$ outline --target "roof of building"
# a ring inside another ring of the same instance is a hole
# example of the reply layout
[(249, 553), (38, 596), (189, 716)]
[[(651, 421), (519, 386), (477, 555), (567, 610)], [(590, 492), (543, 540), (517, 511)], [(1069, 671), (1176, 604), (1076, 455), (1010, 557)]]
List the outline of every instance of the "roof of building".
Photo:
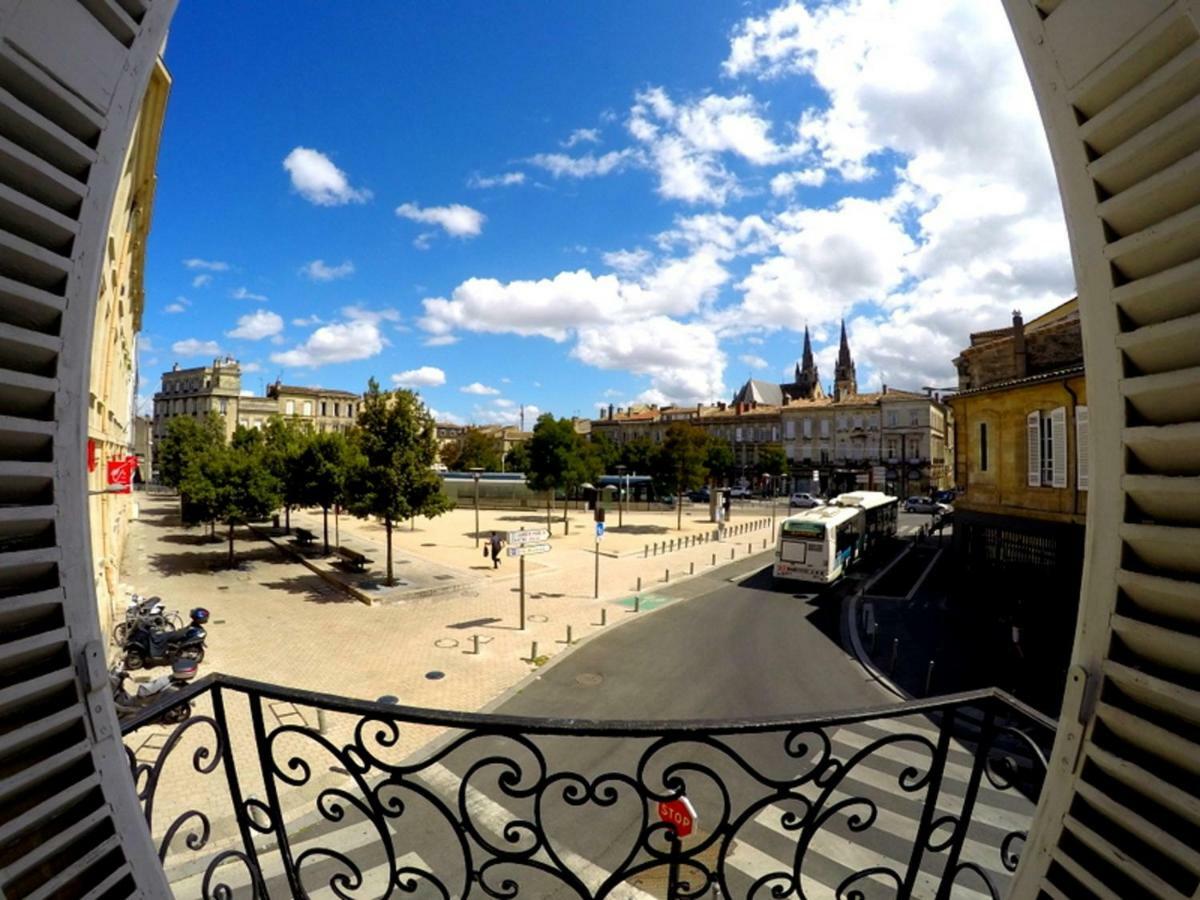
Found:
[(1082, 364), (1018, 378), (992, 383), (981, 387), (957, 392), (948, 396), (946, 401), (951, 401), (960, 397), (976, 395), (1003, 389), (1041, 382), (1062, 379), (1085, 373), (1085, 368)]
[(777, 406), (783, 403), (783, 391), (779, 384), (756, 379), (750, 379), (738, 390), (733, 399), (733, 404), (754, 402), (761, 404), (773, 405)]
[(288, 385), (276, 383), (269, 387), (280, 393), (285, 393), (316, 396), (343, 397), (350, 399), (358, 399), (361, 395), (341, 390)]

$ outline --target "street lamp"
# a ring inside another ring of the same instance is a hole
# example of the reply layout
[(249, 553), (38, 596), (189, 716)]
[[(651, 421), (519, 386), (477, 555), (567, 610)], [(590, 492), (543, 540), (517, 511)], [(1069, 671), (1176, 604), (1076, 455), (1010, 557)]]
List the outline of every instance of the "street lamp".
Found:
[(772, 474), (765, 474), (768, 481), (769, 488), (771, 492), (771, 522), (772, 536), (775, 531), (776, 511), (776, 484), (775, 479), (784, 477), (782, 475), (776, 476)]
[(621, 485), (622, 481), (622, 477), (628, 468), (624, 465), (619, 464), (615, 466), (618, 476), (618, 507), (619, 517), (618, 528), (623, 527), (623, 503), (625, 490), (627, 489), (627, 479), (625, 479), (625, 489), (622, 489)]
[(479, 490), (480, 474), (485, 470), (481, 467), (470, 467), (469, 471), (472, 473), (474, 482), (474, 499), (475, 521), (475, 547), (479, 548), (480, 538), (479, 515)]

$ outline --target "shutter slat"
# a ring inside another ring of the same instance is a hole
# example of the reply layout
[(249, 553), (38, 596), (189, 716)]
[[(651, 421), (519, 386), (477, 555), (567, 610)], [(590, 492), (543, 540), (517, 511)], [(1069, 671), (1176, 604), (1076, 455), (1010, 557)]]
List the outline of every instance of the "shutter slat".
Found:
[(1059, 407), (1052, 410), (1050, 414), (1051, 439), (1052, 443), (1052, 486), (1056, 488), (1067, 488), (1067, 449), (1066, 426), (1066, 411), (1064, 407)]
[(1029, 487), (1037, 487), (1041, 485), (1041, 414), (1037, 411), (1027, 414), (1027, 482)]
[(1080, 490), (1088, 490), (1089, 484), (1089, 437), (1088, 406), (1078, 406), (1076, 410), (1076, 455), (1077, 485)]

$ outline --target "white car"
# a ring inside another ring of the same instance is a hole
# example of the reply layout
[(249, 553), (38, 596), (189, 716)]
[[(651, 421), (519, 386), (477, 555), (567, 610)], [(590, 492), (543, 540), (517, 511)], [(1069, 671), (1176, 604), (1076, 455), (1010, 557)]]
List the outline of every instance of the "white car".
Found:
[(823, 500), (808, 493), (793, 493), (789, 500), (789, 508), (813, 508), (825, 505)]
[(919, 497), (916, 496), (907, 498), (904, 504), (904, 511), (908, 513), (918, 513), (943, 514), (950, 511), (951, 507), (946, 504), (938, 502), (928, 497)]

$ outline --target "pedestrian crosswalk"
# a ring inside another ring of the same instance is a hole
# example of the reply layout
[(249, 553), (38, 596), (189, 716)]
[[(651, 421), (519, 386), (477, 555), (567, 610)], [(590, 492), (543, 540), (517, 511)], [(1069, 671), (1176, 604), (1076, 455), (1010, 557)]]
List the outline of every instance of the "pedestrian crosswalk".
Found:
[[(802, 807), (798, 800), (765, 806), (741, 826), (721, 864), (723, 884), (718, 897), (746, 897), (755, 883), (774, 875), (782, 883), (798, 875), (800, 895), (813, 900), (838, 897), (840, 887), (855, 887), (871, 895), (890, 896), (909, 870), (928, 788), (908, 792), (901, 787), (930, 771), (930, 746), (910, 737), (914, 734), (936, 746), (938, 730), (927, 718), (910, 716), (827, 727), (834, 759), (845, 762), (866, 751), (862, 758), (836, 778), (823, 798), (821, 785), (808, 784), (797, 791), (822, 812), (840, 808), (808, 836), (807, 846), (800, 852), (801, 835), (790, 816)], [(393, 871), (436, 872), (451, 897), (462, 897), (488, 855), (483, 846), (520, 848), (513, 825), (534, 820), (532, 805), (472, 782), (460, 796), (464, 766), (445, 760), (420, 768), (413, 782), (418, 791), (405, 793), (406, 816), (384, 820), (391, 847), (384, 847), (379, 828), (364, 816), (321, 822), (290, 834), (292, 859), (304, 858), (303, 885), (313, 899), (339, 896), (335, 877), (349, 859), (361, 875), (356, 896), (387, 896)], [(972, 900), (1004, 896), (1009, 876), (1000, 863), (1000, 845), (1006, 833), (1028, 829), (1035, 802), (1014, 790), (1000, 791), (981, 778), (960, 858), (987, 873), (990, 888), (971, 870), (961, 873), (950, 896)], [(530, 881), (522, 886), (519, 897), (577, 897), (581, 893), (534, 868), (567, 869), (581, 882), (586, 896), (599, 896), (613, 874), (607, 863), (584, 848), (594, 845), (584, 828), (554, 837), (554, 859), (542, 849), (502, 875)], [(952, 741), (931, 822), (961, 813), (975, 761), (971, 746)], [(934, 898), (944, 873), (947, 853), (926, 849), (919, 856), (912, 896)], [(663, 882), (643, 879), (625, 881), (604, 896), (629, 900), (663, 897)], [(456, 817), (464, 812), (476, 834), (468, 839), (474, 872), (464, 868), (462, 848), (450, 824), (435, 809), (434, 800)], [(262, 859), (270, 897), (291, 896), (278, 854), (265, 847)], [(224, 880), (235, 889), (250, 882), (230, 867)], [(181, 897), (200, 882), (198, 873), (174, 886)], [(703, 840), (707, 810), (698, 808), (698, 832), (691, 840)], [(404, 896), (441, 896), (428, 883)], [(949, 824), (934, 831), (934, 844), (949, 838)], [(709, 867), (718, 865), (715, 852), (703, 858)], [(640, 829), (640, 818), (634, 817), (627, 828)], [(550, 832), (554, 822), (538, 820)], [(873, 873), (853, 883), (859, 872)]]

